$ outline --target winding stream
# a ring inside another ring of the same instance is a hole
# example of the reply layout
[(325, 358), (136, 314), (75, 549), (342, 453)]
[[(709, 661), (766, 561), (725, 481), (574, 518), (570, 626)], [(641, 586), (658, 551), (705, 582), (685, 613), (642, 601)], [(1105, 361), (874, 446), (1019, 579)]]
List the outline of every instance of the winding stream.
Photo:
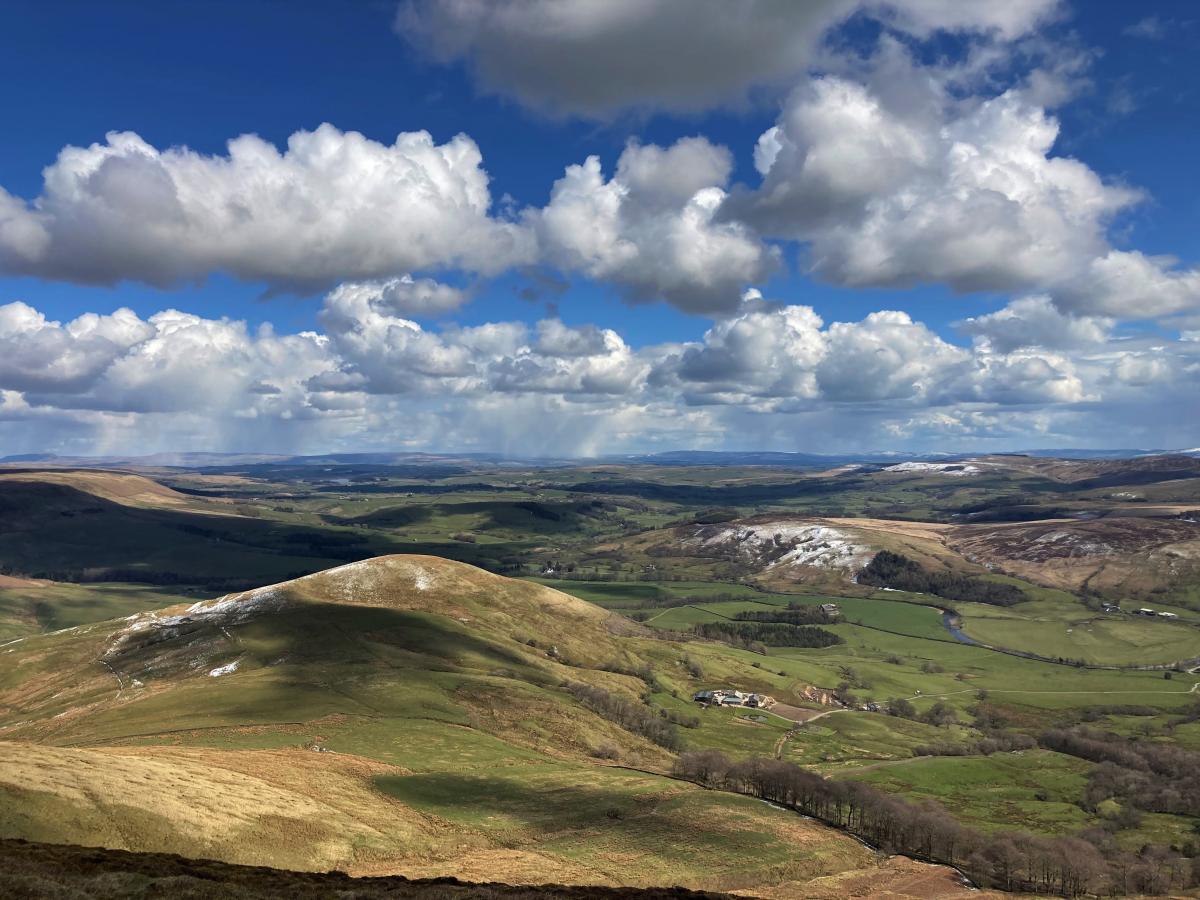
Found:
[(980, 642), (966, 635), (961, 629), (962, 621), (960, 617), (948, 611), (942, 611), (942, 623), (946, 630), (959, 642), (970, 645), (979, 646), (983, 646)]
[(958, 642), (967, 645), (980, 647), (1001, 653), (1017, 657), (1060, 665), (1069, 665), (1077, 668), (1107, 670), (1131, 670), (1154, 671), (1170, 669), (1181, 669), (1185, 671), (1200, 672), (1200, 666), (1188, 669), (1200, 661), (1200, 658), (1186, 660), (1181, 662), (1143, 665), (1124, 665), (1089, 663), (1061, 658), (1057, 659), (1030, 652), (992, 645), (972, 638), (962, 630), (963, 622), (962, 617), (947, 610), (942, 610), (942, 623), (947, 632)]

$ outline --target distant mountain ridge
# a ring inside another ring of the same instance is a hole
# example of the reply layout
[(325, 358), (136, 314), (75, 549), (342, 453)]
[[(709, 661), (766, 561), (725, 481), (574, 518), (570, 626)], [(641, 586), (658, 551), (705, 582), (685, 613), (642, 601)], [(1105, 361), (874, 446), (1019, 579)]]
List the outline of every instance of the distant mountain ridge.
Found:
[(421, 463), (493, 465), (498, 467), (532, 464), (549, 467), (594, 463), (670, 466), (762, 466), (806, 468), (856, 464), (884, 464), (908, 461), (953, 461), (985, 456), (1018, 456), (1071, 459), (1129, 459), (1158, 455), (1200, 456), (1200, 447), (1175, 450), (1124, 448), (1110, 449), (1054, 448), (966, 452), (913, 452), (892, 450), (834, 453), (762, 451), (673, 450), (647, 454), (619, 454), (590, 457), (528, 457), (486, 452), (354, 452), (302, 455), (238, 452), (170, 452), (145, 455), (63, 456), (51, 453), (25, 453), (0, 457), (0, 466), (37, 464), (86, 468), (133, 467), (198, 469), (253, 465), (322, 466), (366, 465), (381, 466)]

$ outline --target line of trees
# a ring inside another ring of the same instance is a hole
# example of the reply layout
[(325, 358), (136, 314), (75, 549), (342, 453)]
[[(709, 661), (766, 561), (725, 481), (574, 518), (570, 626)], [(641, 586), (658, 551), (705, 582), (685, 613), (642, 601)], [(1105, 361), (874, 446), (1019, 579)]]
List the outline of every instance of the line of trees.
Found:
[(641, 662), (631, 666), (616, 660), (611, 660), (599, 667), (604, 671), (639, 678), (645, 683), (648, 693), (657, 693), (666, 689), (657, 678), (653, 668), (649, 663)]
[(669, 750), (675, 751), (680, 749), (682, 742), (676, 724), (655, 713), (652, 708), (595, 686), (571, 681), (565, 685), (566, 689), (585, 706), (604, 718), (614, 722), (628, 731), (640, 735)]
[(1103, 832), (1082, 837), (1042, 837), (1021, 833), (983, 833), (958, 823), (941, 805), (930, 801), (916, 803), (885, 793), (863, 782), (829, 780), (786, 761), (759, 758), (734, 762), (717, 750), (681, 753), (674, 768), (674, 775), (710, 787), (750, 795), (789, 808), (854, 834), (883, 850), (960, 868), (975, 884), (1006, 890), (1057, 894), (1067, 897), (1095, 894), (1159, 893), (1200, 883), (1200, 866), (1165, 848), (1147, 847), (1137, 854), (1126, 853), (1107, 842)]
[(884, 550), (879, 552), (858, 574), (857, 583), (918, 593), (924, 593), (956, 601), (981, 603), (1005, 607), (1014, 605), (1029, 598), (1022, 590), (1012, 585), (944, 572), (931, 571), (903, 555)]
[(750, 621), (780, 623), (795, 625), (818, 625), (830, 623), (835, 620), (828, 615), (817, 605), (804, 605), (791, 602), (787, 607), (771, 610), (758, 610), (738, 612), (734, 617), (737, 621)]
[(844, 639), (832, 632), (815, 626), (781, 624), (761, 622), (729, 621), (699, 623), (693, 626), (693, 632), (704, 638), (726, 642), (738, 646), (757, 644), (766, 647), (822, 648), (844, 643)]
[(1089, 775), (1082, 799), (1085, 808), (1095, 812), (1106, 800), (1115, 800), (1122, 805), (1149, 812), (1195, 815), (1200, 812), (1200, 754), (1172, 744), (1129, 740), (1121, 736), (1086, 728), (1072, 730), (1051, 730), (1039, 735), (1038, 742), (1042, 747), (1100, 764)]

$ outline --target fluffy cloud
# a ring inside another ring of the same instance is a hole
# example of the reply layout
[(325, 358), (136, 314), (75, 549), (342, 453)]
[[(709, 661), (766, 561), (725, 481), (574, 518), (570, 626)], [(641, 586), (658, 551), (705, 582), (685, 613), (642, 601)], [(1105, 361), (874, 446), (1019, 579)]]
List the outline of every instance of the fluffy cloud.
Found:
[(667, 148), (631, 143), (620, 156), (614, 178), (605, 180), (596, 156), (566, 170), (545, 209), (530, 208), (513, 222), (491, 216), (488, 181), (477, 146), (463, 134), (439, 146), (425, 132), (401, 134), (390, 147), (325, 124), (313, 132), (296, 132), (284, 152), (250, 134), (230, 141), (226, 157), (203, 156), (181, 147), (159, 151), (131, 133), (112, 133), (105, 144), (66, 148), (46, 171), (43, 194), (28, 205), (0, 191), (0, 271), (95, 283), (137, 280), (163, 287), (220, 271), (279, 290), (311, 291), (342, 280), (341, 293), (373, 293), (395, 316), (434, 317), (451, 312), (468, 299), (461, 290), (404, 272), (450, 268), (486, 275), (536, 263), (613, 282), (633, 300), (667, 299), (686, 311), (729, 311), (746, 284), (768, 276), (779, 254), (739, 222), (715, 222), (733, 163), (729, 151), (700, 138), (686, 138)]
[(824, 394), (830, 400), (851, 401), (910, 401), (922, 398), (934, 391), (938, 382), (954, 376), (969, 356), (966, 352), (945, 342), (923, 325), (912, 321), (908, 314), (898, 311), (872, 312), (860, 323), (834, 323), (828, 330), (828, 352), (817, 374)]
[[(1073, 435), (1071, 443), (1105, 440), (1116, 424), (1132, 420), (1144, 434), (1175, 434), (1189, 447), (1197, 442), (1193, 424), (1171, 410), (1185, 409), (1200, 386), (1200, 343), (1149, 338), (1088, 341), (1073, 349), (1040, 346), (1000, 347), (1005, 338), (980, 339), (970, 348), (951, 344), (901, 311), (876, 311), (860, 321), (826, 323), (808, 306), (770, 304), (751, 291), (737, 313), (715, 323), (700, 341), (634, 348), (613, 329), (549, 319), (530, 327), (516, 322), (430, 329), (395, 313), (384, 291), (359, 288), (327, 295), (319, 333), (280, 335), (271, 328), (168, 310), (143, 319), (124, 309), (110, 316), (87, 315), (65, 324), (52, 322), (24, 303), (0, 308), (0, 420), (22, 425), (4, 430), (0, 453), (33, 450), (128, 452), (186, 447), (206, 449), (254, 448), (313, 451), (348, 448), (484, 448), (516, 453), (594, 453), (676, 446), (859, 448), (891, 443), (900, 435), (913, 446), (957, 437), (981, 441)], [(796, 434), (825, 434), (819, 446)]]
[[(545, 107), (597, 112), (620, 108), (635, 94), (648, 106), (699, 107), (776, 77), (800, 82), (753, 150), (759, 184), (731, 189), (732, 154), (700, 136), (664, 147), (630, 141), (609, 178), (595, 155), (567, 168), (544, 207), (496, 214), (479, 147), (464, 134), (437, 145), (427, 132), (403, 133), (388, 145), (327, 125), (293, 134), (283, 150), (251, 134), (233, 139), (223, 155), (152, 147), (133, 133), (111, 133), (103, 144), (65, 148), (45, 172), (41, 195), (27, 201), (0, 190), (0, 272), (108, 285), (130, 279), (164, 287), (222, 271), (272, 290), (366, 292), (378, 313), (407, 321), (447, 316), (468, 299), (465, 293), (421, 274), (495, 275), (516, 268), (548, 278), (556, 271), (611, 283), (632, 301), (666, 300), (686, 312), (718, 316), (736, 313), (740, 293), (776, 272), (783, 254), (773, 239), (796, 241), (811, 272), (841, 285), (893, 287), (942, 282), (957, 291), (1038, 291), (1072, 319), (1056, 345), (1084, 340), (1110, 317), (1160, 317), (1200, 309), (1200, 271), (1112, 246), (1106, 233), (1114, 217), (1141, 199), (1140, 192), (1104, 180), (1082, 162), (1052, 153), (1060, 128), (1043, 104), (1066, 97), (1088, 55), (1074, 50), (1047, 67), (1016, 74), (1012, 62), (1046, 59), (1027, 34), (1058, 13), (1057, 0), (1013, 0), (1004, 4), (947, 0), (826, 0), (798, 3), (727, 0), (413, 1), (398, 16), (401, 29), (441, 58), (472, 57), (485, 79)], [(876, 18), (885, 28), (868, 55), (825, 52), (821, 77), (806, 74), (812, 49), (830, 27), (857, 14)], [(943, 30), (966, 36), (954, 60), (922, 65), (915, 44)], [(1033, 313), (969, 325), (990, 331), (996, 349), (1014, 349), (1016, 321)], [(673, 41), (688, 49), (660, 64)]]
[(1120, 251), (1112, 250), (1090, 262), (1078, 277), (1062, 283), (1055, 291), (1055, 300), (1067, 309), (1098, 313), (1125, 318), (1149, 318), (1200, 309), (1200, 269), (1180, 269), (1175, 266), (1175, 260), (1167, 257), (1151, 257), (1136, 251)]
[(414, 279), (408, 275), (383, 280), (347, 283), (338, 286), (331, 294), (331, 301), (334, 305), (341, 304), (348, 294), (362, 295), (368, 304), (400, 316), (435, 317), (453, 312), (468, 300), (467, 294), (463, 291), (430, 279)]
[(338, 375), (321, 374), (317, 381), (327, 389), (336, 390), (338, 386), (375, 393), (407, 393), (426, 387), (431, 380), (443, 382), (443, 389), (466, 390), (472, 388), (476, 374), (475, 361), (468, 347), (448, 343), (434, 333), (427, 332), (416, 322), (396, 315), (383, 295), (376, 291), (337, 289), (327, 297), (320, 315), (320, 321), (342, 362)]
[(575, 395), (593, 396), (598, 395), (627, 396), (636, 393), (650, 366), (635, 354), (615, 331), (590, 327), (571, 329), (554, 319), (538, 323), (539, 339), (532, 347), (522, 347), (514, 356), (498, 359), (490, 365), (489, 384), (492, 390), (504, 392), (541, 392), (558, 394), (567, 397)]
[(20, 301), (0, 306), (0, 386), (16, 390), (58, 390), (75, 391), (86, 388), (110, 365), (129, 348), (153, 335), (153, 327), (142, 321), (130, 310), (123, 308), (108, 316), (85, 314), (65, 325), (47, 320), (43, 314)]
[(815, 369), (826, 353), (825, 341), (821, 332), (822, 320), (810, 307), (790, 306), (779, 309), (752, 309), (718, 323), (705, 334), (703, 342), (688, 346), (680, 353), (670, 355), (660, 367), (655, 379), (662, 384), (677, 379), (683, 389), (692, 395), (694, 402), (736, 403), (768, 400), (776, 402), (818, 397)]
[(1007, 405), (1080, 402), (1090, 397), (1071, 360), (1060, 354), (1034, 350), (1000, 353), (985, 345), (972, 351), (950, 344), (902, 311), (878, 311), (857, 322), (836, 322), (826, 326), (811, 308), (803, 306), (757, 307), (718, 323), (697, 343), (667, 350), (649, 379), (653, 385), (677, 391), (691, 404), (742, 406), (762, 412), (786, 412), (832, 405), (873, 405), (897, 409), (975, 403)]
[(527, 106), (554, 115), (574, 114), (603, 119), (628, 108), (696, 111), (743, 100), (751, 88), (792, 80), (814, 62), (826, 32), (860, 11), (877, 18), (889, 26), (925, 38), (937, 31), (966, 32), (1006, 41), (1021, 36), (1054, 14), (1059, 0), (1006, 0), (1002, 3), (955, 0), (581, 0), (450, 0), (409, 0), (400, 6), (395, 29), (416, 49), (443, 63), (466, 60), (484, 91), (515, 98)]
[(524, 104), (552, 114), (578, 113), (601, 118), (631, 106), (694, 110), (740, 99), (750, 85), (780, 81), (804, 69), (825, 31), (855, 8), (851, 0), (813, 0), (803, 3), (730, 0), (520, 0), (503, 2), (480, 0), (404, 2), (396, 20), (396, 30), (414, 46), (441, 62), (468, 59), (484, 90), (518, 98)]
[[(957, 66), (921, 67), (902, 43), (884, 38), (871, 59), (804, 82), (791, 94), (774, 126), (760, 136), (753, 157), (762, 180), (754, 189), (738, 189), (726, 201), (717, 218), (747, 222), (765, 236), (801, 241), (810, 270), (824, 279), (847, 286), (905, 287), (922, 283), (945, 283), (958, 292), (1039, 290), (1062, 314), (1056, 323), (1044, 300), (1040, 312), (1027, 303), (969, 327), (986, 330), (1011, 350), (1014, 340), (1051, 340), (1047, 347), (1103, 338), (1109, 318), (1152, 318), (1200, 309), (1200, 270), (1179, 267), (1173, 259), (1113, 249), (1107, 233), (1115, 217), (1144, 199), (1141, 191), (1105, 180), (1081, 161), (1053, 154), (1060, 126), (1040, 103), (1063, 98), (1063, 79), (1078, 78), (1078, 58), (1058, 72), (1037, 70), (1021, 83), (993, 96), (970, 93), (993, 78), (996, 66), (1011, 59), (1006, 53), (980, 53)], [(1043, 333), (1016, 336), (1021, 320)]]
[(778, 254), (741, 223), (713, 221), (726, 196), (724, 189), (732, 166), (730, 151), (700, 138), (685, 138), (668, 148), (630, 144), (620, 156), (614, 177), (606, 181), (597, 156), (571, 167), (554, 186), (548, 207), (527, 213), (526, 219), (537, 235), (542, 259), (549, 265), (615, 283), (636, 301), (664, 298), (685, 311), (704, 313), (726, 312), (736, 308), (744, 285), (766, 278), (778, 264)]
[(1061, 7), (1059, 0), (1007, 0), (1003, 2), (960, 0), (877, 0), (866, 5), (880, 17), (894, 26), (918, 36), (928, 36), (937, 31), (983, 32), (1010, 40), (1020, 37), (1058, 14)]
[(775, 126), (760, 138), (755, 157), (763, 182), (752, 195), (730, 205), (767, 232), (808, 242), (812, 268), (825, 278), (850, 286), (905, 286), (923, 282), (943, 282), (960, 291), (1021, 289), (1055, 284), (1107, 251), (1105, 229), (1112, 216), (1138, 199), (1137, 192), (1105, 183), (1082, 162), (1049, 155), (1058, 133), (1058, 123), (1015, 89), (981, 102), (954, 102), (931, 80), (924, 81), (915, 95), (904, 89), (896, 93), (828, 75), (803, 86), (793, 94)]
[[(300, 383), (328, 366), (324, 338), (313, 334), (277, 336), (268, 326), (251, 335), (243, 322), (209, 319), (171, 309), (153, 315), (144, 322), (133, 317), (125, 326), (141, 336), (108, 358), (103, 369), (85, 384), (69, 380), (25, 392), (30, 402), (67, 408), (143, 413), (188, 411), (246, 417), (265, 415), (290, 417), (303, 412), (304, 398)], [(13, 387), (16, 382), (0, 378), (0, 386)]]
[(110, 132), (105, 143), (66, 148), (45, 172), (44, 193), (29, 205), (0, 192), (0, 270), (105, 285), (131, 278), (162, 287), (221, 271), (280, 289), (314, 290), (342, 280), (395, 276), (406, 271), (454, 266), (489, 274), (533, 258), (530, 236), (517, 225), (491, 217), (488, 181), (477, 145), (464, 134), (438, 146), (427, 132), (402, 133), (390, 146), (326, 125), (291, 135), (285, 152), (251, 134), (230, 141), (225, 156), (206, 156), (181, 147), (158, 151), (133, 133)]
[[(65, 148), (45, 173), (42, 194), (28, 203), (0, 190), (0, 272), (95, 283), (137, 280), (164, 287), (219, 271), (278, 290), (312, 291), (343, 281), (340, 291), (378, 294), (377, 308), (396, 318), (435, 318), (452, 313), (468, 296), (460, 290), (419, 275), (446, 270), (487, 277), (512, 269), (578, 275), (612, 284), (634, 302), (664, 299), (687, 313), (733, 314), (743, 289), (767, 279), (781, 264), (780, 239), (799, 242), (807, 267), (825, 279), (847, 286), (900, 286), (942, 282), (957, 291), (1039, 291), (1060, 310), (1078, 317), (1157, 317), (1200, 309), (1200, 271), (1178, 267), (1169, 259), (1113, 248), (1106, 233), (1114, 217), (1141, 199), (1139, 191), (1105, 181), (1081, 161), (1052, 154), (1060, 128), (1037, 99), (1052, 92), (1031, 77), (995, 96), (976, 94), (1011, 56), (997, 46), (1053, 12), (1055, 4), (1032, 1), (1001, 5), (879, 0), (868, 11), (919, 35), (943, 27), (989, 35), (961, 63), (922, 67), (908, 44), (885, 34), (867, 59), (837, 61), (838, 73), (803, 79), (753, 150), (760, 183), (731, 189), (732, 154), (702, 137), (684, 138), (667, 147), (630, 141), (608, 177), (595, 155), (565, 169), (545, 207), (497, 216), (479, 148), (464, 134), (438, 146), (426, 132), (402, 133), (390, 146), (329, 125), (293, 134), (283, 152), (252, 134), (233, 139), (223, 155), (207, 156), (184, 148), (156, 149), (132, 133), (111, 133), (104, 144)], [(557, 6), (545, 16), (592, 24), (680, 14), (672, 2)], [(428, 15), (524, 17), (541, 4), (493, 5), (462, 1)], [(755, 16), (793, 17), (804, 4), (755, 5)]]
[(377, 294), (338, 289), (327, 297), (320, 319), (338, 356), (337, 370), (324, 373), (309, 383), (310, 388), (332, 391), (365, 392), (378, 395), (407, 394), (483, 396), (495, 393), (554, 393), (562, 396), (630, 394), (644, 377), (647, 367), (614, 331), (590, 326), (572, 328), (555, 319), (538, 323), (535, 340), (520, 323), (493, 323), (470, 328), (449, 328), (441, 332), (427, 331), (415, 322), (393, 315), (384, 299)]
[(1073, 362), (1061, 354), (1027, 350), (1009, 354), (998, 355), (980, 354), (973, 360), (973, 364), (960, 378), (944, 383), (942, 400), (949, 402), (973, 401), (1007, 407), (1040, 404), (1076, 403), (1097, 397), (1088, 394)]
[(1082, 348), (1101, 344), (1107, 340), (1115, 323), (1115, 319), (1098, 316), (1079, 316), (1062, 312), (1045, 294), (1016, 299), (997, 312), (968, 319), (958, 325), (961, 331), (980, 340), (988, 349), (1003, 353), (1026, 347), (1040, 347), (1058, 349)]

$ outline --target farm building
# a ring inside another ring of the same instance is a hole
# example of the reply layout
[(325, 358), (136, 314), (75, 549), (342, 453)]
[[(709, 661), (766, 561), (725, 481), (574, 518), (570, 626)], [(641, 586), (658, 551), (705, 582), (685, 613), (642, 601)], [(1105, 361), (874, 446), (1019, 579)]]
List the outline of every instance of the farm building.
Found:
[(699, 691), (694, 694), (693, 700), (700, 703), (723, 706), (743, 706), (751, 708), (768, 708), (774, 705), (776, 701), (770, 696), (744, 692), (733, 689), (713, 689)]
[(841, 616), (840, 608), (837, 604), (831, 603), (825, 603), (820, 606), (821, 611), (829, 618), (836, 618)]
[(1168, 612), (1163, 611), (1158, 613), (1159, 618), (1172, 619), (1177, 619), (1178, 617), (1176, 614)]
[(1141, 608), (1136, 610), (1134, 614), (1142, 616), (1155, 616), (1159, 614), (1155, 610), (1148, 608)]

